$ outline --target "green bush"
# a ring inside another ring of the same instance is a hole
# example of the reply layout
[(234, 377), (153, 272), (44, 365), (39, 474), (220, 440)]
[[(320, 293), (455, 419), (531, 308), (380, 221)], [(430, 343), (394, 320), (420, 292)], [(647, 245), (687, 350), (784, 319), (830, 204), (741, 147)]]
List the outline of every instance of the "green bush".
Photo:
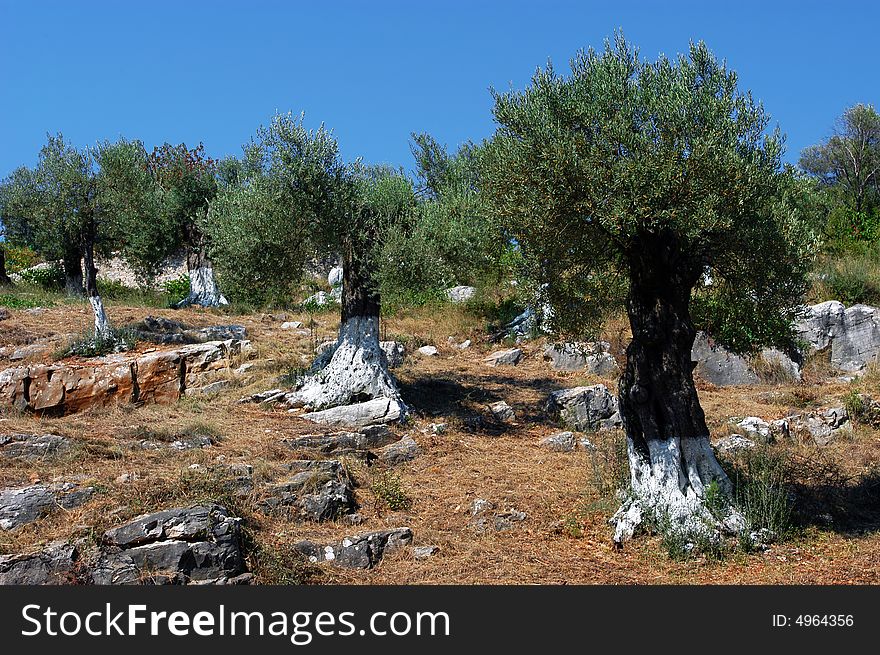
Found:
[(168, 297), (168, 305), (176, 305), (188, 296), (190, 289), (190, 282), (188, 274), (181, 274), (177, 279), (169, 280), (162, 284), (162, 290)]
[(132, 330), (125, 328), (121, 329), (113, 329), (109, 336), (97, 334), (93, 331), (88, 331), (68, 342), (66, 346), (58, 353), (58, 358), (70, 356), (96, 357), (132, 349), (136, 343), (136, 335)]
[(4, 244), (6, 269), (7, 273), (19, 273), (23, 270), (32, 267), (41, 261), (40, 255), (25, 246), (17, 246)]
[(846, 254), (828, 261), (820, 274), (820, 279), (825, 288), (828, 299), (835, 299), (847, 304), (863, 303), (868, 304), (880, 304), (880, 262), (876, 255)]
[(748, 539), (748, 533), (764, 529), (769, 530), (779, 539), (789, 534), (793, 530), (792, 508), (787, 485), (787, 467), (784, 453), (765, 447), (743, 451), (734, 464), (733, 480), (735, 488), (733, 502), (743, 515), (746, 521), (746, 528), (744, 538)]
[(46, 266), (25, 270), (20, 273), (22, 280), (32, 283), (48, 291), (55, 291), (63, 289), (65, 284), (65, 276), (63, 267), (58, 262), (54, 262)]
[(386, 505), (390, 510), (395, 511), (407, 510), (411, 508), (412, 504), (412, 500), (403, 490), (400, 478), (394, 473), (390, 471), (383, 471), (374, 475), (371, 486), (371, 489), (377, 500)]
[(42, 306), (39, 302), (33, 299), (23, 296), (15, 294), (0, 294), (0, 306), (12, 309), (28, 309)]

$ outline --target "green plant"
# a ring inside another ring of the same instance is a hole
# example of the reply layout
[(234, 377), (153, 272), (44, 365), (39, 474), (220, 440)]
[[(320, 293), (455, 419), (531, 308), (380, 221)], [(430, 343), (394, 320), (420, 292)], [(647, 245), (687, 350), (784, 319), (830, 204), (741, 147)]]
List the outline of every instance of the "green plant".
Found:
[(404, 511), (410, 509), (412, 505), (412, 500), (403, 489), (401, 481), (398, 475), (390, 471), (381, 471), (373, 476), (371, 484), (371, 490), (377, 500), (384, 504), (392, 511)]
[(734, 462), (732, 478), (735, 486), (733, 502), (742, 514), (746, 523), (745, 533), (750, 533), (764, 529), (770, 531), (778, 540), (791, 532), (793, 528), (791, 504), (786, 483), (787, 469), (784, 453), (765, 446), (744, 451)]
[(190, 288), (189, 276), (186, 274), (181, 274), (178, 278), (166, 281), (162, 285), (162, 290), (168, 297), (168, 302), (169, 306), (175, 306), (189, 294)]
[(16, 294), (0, 294), (0, 306), (12, 309), (27, 309), (41, 306), (39, 302), (28, 297)]
[(65, 283), (65, 276), (63, 267), (55, 261), (51, 263), (34, 268), (27, 269), (20, 272), (21, 279), (34, 284), (47, 291), (56, 291), (62, 289)]
[(58, 359), (69, 356), (96, 357), (132, 349), (136, 345), (137, 338), (134, 332), (125, 328), (111, 330), (109, 335), (88, 331), (68, 342), (62, 350), (57, 354)]

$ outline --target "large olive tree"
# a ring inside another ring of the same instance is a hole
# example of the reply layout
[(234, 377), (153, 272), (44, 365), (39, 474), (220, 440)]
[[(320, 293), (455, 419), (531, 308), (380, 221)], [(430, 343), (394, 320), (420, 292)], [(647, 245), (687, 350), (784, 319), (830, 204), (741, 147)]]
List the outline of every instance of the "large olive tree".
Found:
[(709, 488), (729, 496), (732, 484), (715, 457), (693, 379), (691, 353), (696, 331), (691, 314), (691, 298), (709, 271), (720, 305), (730, 310), (731, 300), (746, 299), (744, 306), (791, 320), (803, 293), (811, 239), (786, 197), (791, 175), (780, 166), (782, 140), (778, 132), (767, 133), (769, 119), (760, 105), (737, 88), (737, 78), (700, 43), (692, 44), (687, 55), (645, 62), (621, 36), (602, 50), (581, 52), (570, 62), (572, 74), (563, 78), (550, 67), (537, 71), (526, 90), (494, 94), (497, 130), (488, 148), (483, 189), (498, 216), (506, 222), (527, 259), (542, 276), (552, 308), (551, 324), (557, 331), (579, 334), (597, 325), (611, 299), (622, 293), (632, 332), (626, 366), (619, 383), (619, 405), (627, 438), (632, 492), (614, 517), (616, 542), (623, 541), (650, 516), (685, 534), (746, 528), (740, 513), (730, 506), (721, 517), (708, 510), (705, 501)]

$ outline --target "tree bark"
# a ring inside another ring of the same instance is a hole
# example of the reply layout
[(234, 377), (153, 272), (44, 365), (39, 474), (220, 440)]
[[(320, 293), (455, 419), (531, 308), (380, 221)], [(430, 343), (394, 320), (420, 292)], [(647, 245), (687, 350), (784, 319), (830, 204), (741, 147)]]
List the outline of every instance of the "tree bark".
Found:
[(630, 289), (627, 308), (633, 338), (627, 349), (627, 364), (619, 383), (620, 411), (626, 433), (631, 477), (631, 494), (612, 520), (616, 525), (614, 540), (619, 544), (631, 537), (636, 529), (648, 519), (682, 535), (695, 537), (717, 532), (721, 528), (731, 531), (741, 529), (741, 518), (733, 509), (724, 517), (714, 517), (705, 504), (707, 488), (714, 483), (720, 494), (730, 495), (731, 482), (716, 459), (709, 440), (709, 433), (693, 380), (691, 353), (696, 331), (689, 312), (690, 295), (703, 270), (702, 265), (684, 256), (673, 234), (647, 236), (635, 249), (636, 254), (630, 258)]
[(373, 282), (368, 262), (349, 243), (343, 252), (343, 287), (341, 303), (341, 320), (337, 342), (334, 348), (318, 357), (312, 367), (312, 372), (287, 399), (293, 404), (307, 406), (314, 410), (360, 402), (380, 397), (391, 398), (397, 402), (404, 416), (406, 409), (395, 382), (389, 372), (386, 356), (380, 345), (379, 333), (380, 307), (380, 295)]
[(79, 247), (73, 246), (69, 246), (65, 248), (63, 259), (63, 264), (65, 279), (65, 290), (68, 296), (83, 296), (83, 269), (82, 265), (83, 253)]
[(94, 237), (88, 236), (83, 247), (83, 260), (85, 272), (85, 279), (86, 293), (94, 313), (95, 337), (112, 338), (112, 329), (101, 298), (97, 288), (97, 269), (94, 260)]
[(177, 307), (196, 305), (207, 307), (214, 307), (228, 304), (228, 300), (223, 296), (219, 289), (211, 262), (208, 256), (206, 240), (203, 234), (194, 227), (190, 227), (187, 239), (190, 245), (187, 257), (187, 266), (190, 283), (190, 291), (187, 297), (179, 303)]
[(5, 247), (2, 245), (0, 245), (0, 286), (6, 287), (14, 285), (6, 271), (5, 251)]

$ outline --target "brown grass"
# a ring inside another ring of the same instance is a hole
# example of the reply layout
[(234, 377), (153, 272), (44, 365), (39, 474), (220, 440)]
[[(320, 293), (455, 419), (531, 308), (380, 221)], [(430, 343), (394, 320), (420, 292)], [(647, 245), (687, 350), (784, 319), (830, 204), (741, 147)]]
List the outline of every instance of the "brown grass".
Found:
[[(81, 509), (55, 511), (42, 520), (0, 535), (1, 552), (22, 552), (57, 538), (95, 539), (104, 530), (143, 512), (209, 499), (220, 499), (246, 519), (253, 562), (262, 581), (380, 584), (610, 583), (615, 584), (725, 583), (748, 584), (880, 583), (880, 534), (863, 520), (852, 526), (808, 527), (794, 540), (755, 555), (739, 555), (723, 561), (672, 561), (653, 537), (640, 538), (620, 550), (613, 549), (607, 520), (616, 505), (602, 481), (614, 476), (614, 452), (623, 436), (615, 433), (594, 436), (602, 454), (550, 452), (536, 446), (536, 441), (558, 429), (541, 410), (549, 391), (600, 380), (613, 389), (617, 381), (552, 371), (541, 358), (541, 342), (525, 344), (525, 359), (516, 367), (489, 368), (481, 360), (494, 348), (466, 309), (401, 313), (383, 322), (383, 334), (438, 346), (440, 355), (429, 359), (412, 353), (396, 374), (413, 412), (411, 425), (394, 427), (398, 435), (411, 434), (424, 451), (419, 458), (394, 468), (401, 489), (412, 502), (408, 509), (393, 511), (370, 488), (380, 468), (349, 462), (365, 524), (354, 527), (341, 523), (303, 524), (261, 514), (253, 497), (230, 498), (221, 475), (207, 473), (219, 462), (253, 464), (258, 482), (281, 475), (284, 462), (297, 457), (280, 444), (282, 438), (315, 432), (315, 427), (282, 410), (235, 403), (240, 396), (276, 386), (278, 376), (309, 361), (314, 336), (280, 330), (281, 321), (261, 315), (231, 316), (204, 310), (156, 310), (110, 305), (111, 320), (120, 325), (157, 314), (198, 326), (223, 323), (244, 323), (255, 346), (251, 381), (207, 399), (185, 399), (172, 406), (121, 407), (63, 417), (40, 418), (8, 412), (0, 418), (0, 432), (60, 433), (73, 439), (75, 450), (59, 458), (36, 463), (0, 459), (0, 487), (66, 479), (97, 486), (100, 492)], [(435, 544), (441, 551), (426, 560), (415, 560), (407, 550), (391, 554), (373, 571), (350, 571), (331, 567), (292, 576), (276, 570), (293, 556), (277, 556), (302, 539), (334, 541), (351, 534), (406, 525), (413, 529), (416, 544)], [(767, 419), (779, 418), (795, 408), (839, 404), (852, 387), (844, 383), (820, 384), (817, 377), (802, 385), (717, 388), (700, 383), (700, 396), (713, 437), (727, 434), (729, 416), (757, 415)], [(859, 425), (851, 439), (822, 449), (850, 485), (880, 465), (880, 432)], [(13, 310), (0, 335), (77, 332), (84, 317), (67, 307), (50, 309), (40, 317)], [(176, 435), (201, 422), (220, 435), (217, 445), (200, 451), (143, 450), (135, 446), (140, 434)], [(490, 499), (501, 511), (514, 507), (528, 517), (510, 531), (479, 534), (470, 527), (470, 507), (475, 498)], [(518, 416), (513, 424), (501, 424), (489, 419), (485, 407), (495, 400), (507, 400)], [(330, 313), (316, 315), (318, 340), (334, 335), (337, 318)], [(784, 444), (794, 457), (815, 458), (815, 446)], [(606, 336), (619, 356), (626, 341), (619, 325)], [(862, 379), (860, 390), (880, 396), (876, 373)], [(446, 344), (450, 335), (459, 343), (469, 337), (475, 344), (464, 352)], [(114, 481), (123, 473), (137, 473), (138, 480), (125, 484)], [(433, 435), (429, 423), (447, 422), (447, 431)], [(308, 321), (309, 316), (288, 313), (288, 320)]]

